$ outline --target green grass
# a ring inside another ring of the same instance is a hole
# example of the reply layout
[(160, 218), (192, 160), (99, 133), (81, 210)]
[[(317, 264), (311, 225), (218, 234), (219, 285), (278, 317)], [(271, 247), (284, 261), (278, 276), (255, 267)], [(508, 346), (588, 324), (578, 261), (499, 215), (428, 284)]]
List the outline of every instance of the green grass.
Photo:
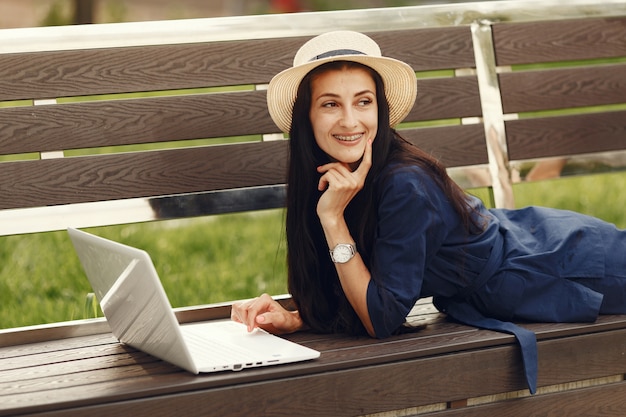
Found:
[[(251, 297), (263, 292), (281, 294), (286, 292), (285, 251), (282, 210), (271, 210), (266, 212), (225, 215), (179, 221), (158, 222), (101, 228), (86, 229), (96, 234), (147, 250), (151, 255), (173, 307), (210, 303)], [(91, 290), (65, 231), (28, 235), (3, 237), (0, 249), (0, 328), (12, 327), (93, 317), (93, 313), (86, 296)]]
[(626, 229), (626, 173), (609, 173), (557, 179), (535, 183), (522, 183), (514, 186), (517, 208), (529, 205), (544, 205), (568, 209), (595, 216), (615, 224), (619, 227)]
[[(172, 221), (89, 229), (96, 234), (147, 250), (152, 256), (166, 291), (174, 307), (227, 301), (255, 296), (262, 292), (281, 294), (286, 292), (285, 246), (283, 226), (284, 214), (282, 210), (270, 210), (265, 212), (224, 215), (180, 221)], [(2, 237), (0, 245), (0, 328), (13, 327), (93, 317), (93, 305), (87, 297), (91, 290), (65, 231), (30, 235)], [(515, 185), (516, 203), (520, 207), (532, 204), (570, 209), (597, 216), (626, 229), (626, 173), (622, 172)], [(479, 189), (471, 191), (484, 199), (488, 198), (488, 191)]]

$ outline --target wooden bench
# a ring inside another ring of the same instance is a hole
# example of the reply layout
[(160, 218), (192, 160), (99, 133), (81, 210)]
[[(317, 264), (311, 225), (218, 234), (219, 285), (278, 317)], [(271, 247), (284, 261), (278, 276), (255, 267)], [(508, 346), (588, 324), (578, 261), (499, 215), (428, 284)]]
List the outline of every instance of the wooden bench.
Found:
[[(3, 236), (80, 227), (98, 226), (283, 207), (287, 144), (268, 117), (263, 87), (275, 73), (289, 66), (296, 49), (311, 35), (342, 27), (369, 33), (386, 54), (409, 62), (419, 74), (419, 100), (401, 129), (406, 137), (439, 157), (468, 186), (491, 186), (496, 207), (513, 207), (518, 168), (554, 156), (574, 163), (578, 157), (623, 156), (626, 150), (626, 1), (572, 1), (566, 6), (555, 0), (541, 3), (518, 1), (351, 11), (0, 31), (0, 155), (10, 155), (0, 166), (0, 232)], [(323, 352), (319, 360), (269, 368), (196, 376), (116, 342), (103, 318), (0, 330), (0, 415), (133, 415), (137, 416), (202, 415), (349, 415), (518, 416), (522, 415), (619, 416), (626, 414), (626, 316), (603, 316), (594, 324), (524, 324), (537, 334), (539, 349), (539, 394), (529, 397), (522, 374), (519, 350), (512, 336), (468, 327), (448, 321), (425, 299), (411, 312), (410, 322), (428, 324), (424, 330), (383, 340), (301, 332), (287, 337)], [(182, 323), (229, 317), (230, 303), (176, 309)], [(111, 146), (156, 144), (160, 146), (132, 152), (109, 152)], [(536, 69), (529, 64), (578, 61), (574, 66)], [(566, 115), (544, 114), (544, 110), (567, 109)], [(136, 97), (117, 94), (146, 93)]]

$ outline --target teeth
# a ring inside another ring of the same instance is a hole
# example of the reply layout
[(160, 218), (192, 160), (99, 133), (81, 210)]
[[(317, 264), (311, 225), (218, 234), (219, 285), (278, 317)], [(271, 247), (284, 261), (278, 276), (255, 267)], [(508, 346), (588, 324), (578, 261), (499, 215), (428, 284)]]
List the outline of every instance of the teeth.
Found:
[(342, 141), (353, 141), (358, 139), (363, 135), (361, 134), (356, 134), (348, 136), (338, 135), (334, 135), (335, 138)]

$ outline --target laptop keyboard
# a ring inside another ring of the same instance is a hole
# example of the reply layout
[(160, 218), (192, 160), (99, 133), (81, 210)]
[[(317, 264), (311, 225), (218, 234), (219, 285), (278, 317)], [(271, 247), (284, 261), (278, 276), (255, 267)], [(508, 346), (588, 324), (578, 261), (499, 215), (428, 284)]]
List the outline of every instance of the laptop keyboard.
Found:
[(248, 361), (254, 356), (250, 350), (228, 342), (215, 340), (215, 338), (206, 336), (201, 328), (196, 329), (192, 326), (182, 327), (184, 337), (193, 358), (199, 364), (222, 364), (226, 363), (233, 364), (239, 364), (243, 362)]

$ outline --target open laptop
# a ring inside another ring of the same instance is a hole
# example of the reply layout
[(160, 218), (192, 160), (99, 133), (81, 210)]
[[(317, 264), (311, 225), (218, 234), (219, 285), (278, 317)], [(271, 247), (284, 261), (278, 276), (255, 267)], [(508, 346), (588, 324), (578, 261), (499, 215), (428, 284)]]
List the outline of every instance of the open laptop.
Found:
[(67, 229), (88, 278), (114, 335), (119, 341), (194, 373), (223, 371), (309, 360), (320, 356), (320, 352), (268, 333), (260, 329), (249, 333), (244, 325), (229, 320), (225, 320), (179, 325), (148, 252), (72, 228)]

